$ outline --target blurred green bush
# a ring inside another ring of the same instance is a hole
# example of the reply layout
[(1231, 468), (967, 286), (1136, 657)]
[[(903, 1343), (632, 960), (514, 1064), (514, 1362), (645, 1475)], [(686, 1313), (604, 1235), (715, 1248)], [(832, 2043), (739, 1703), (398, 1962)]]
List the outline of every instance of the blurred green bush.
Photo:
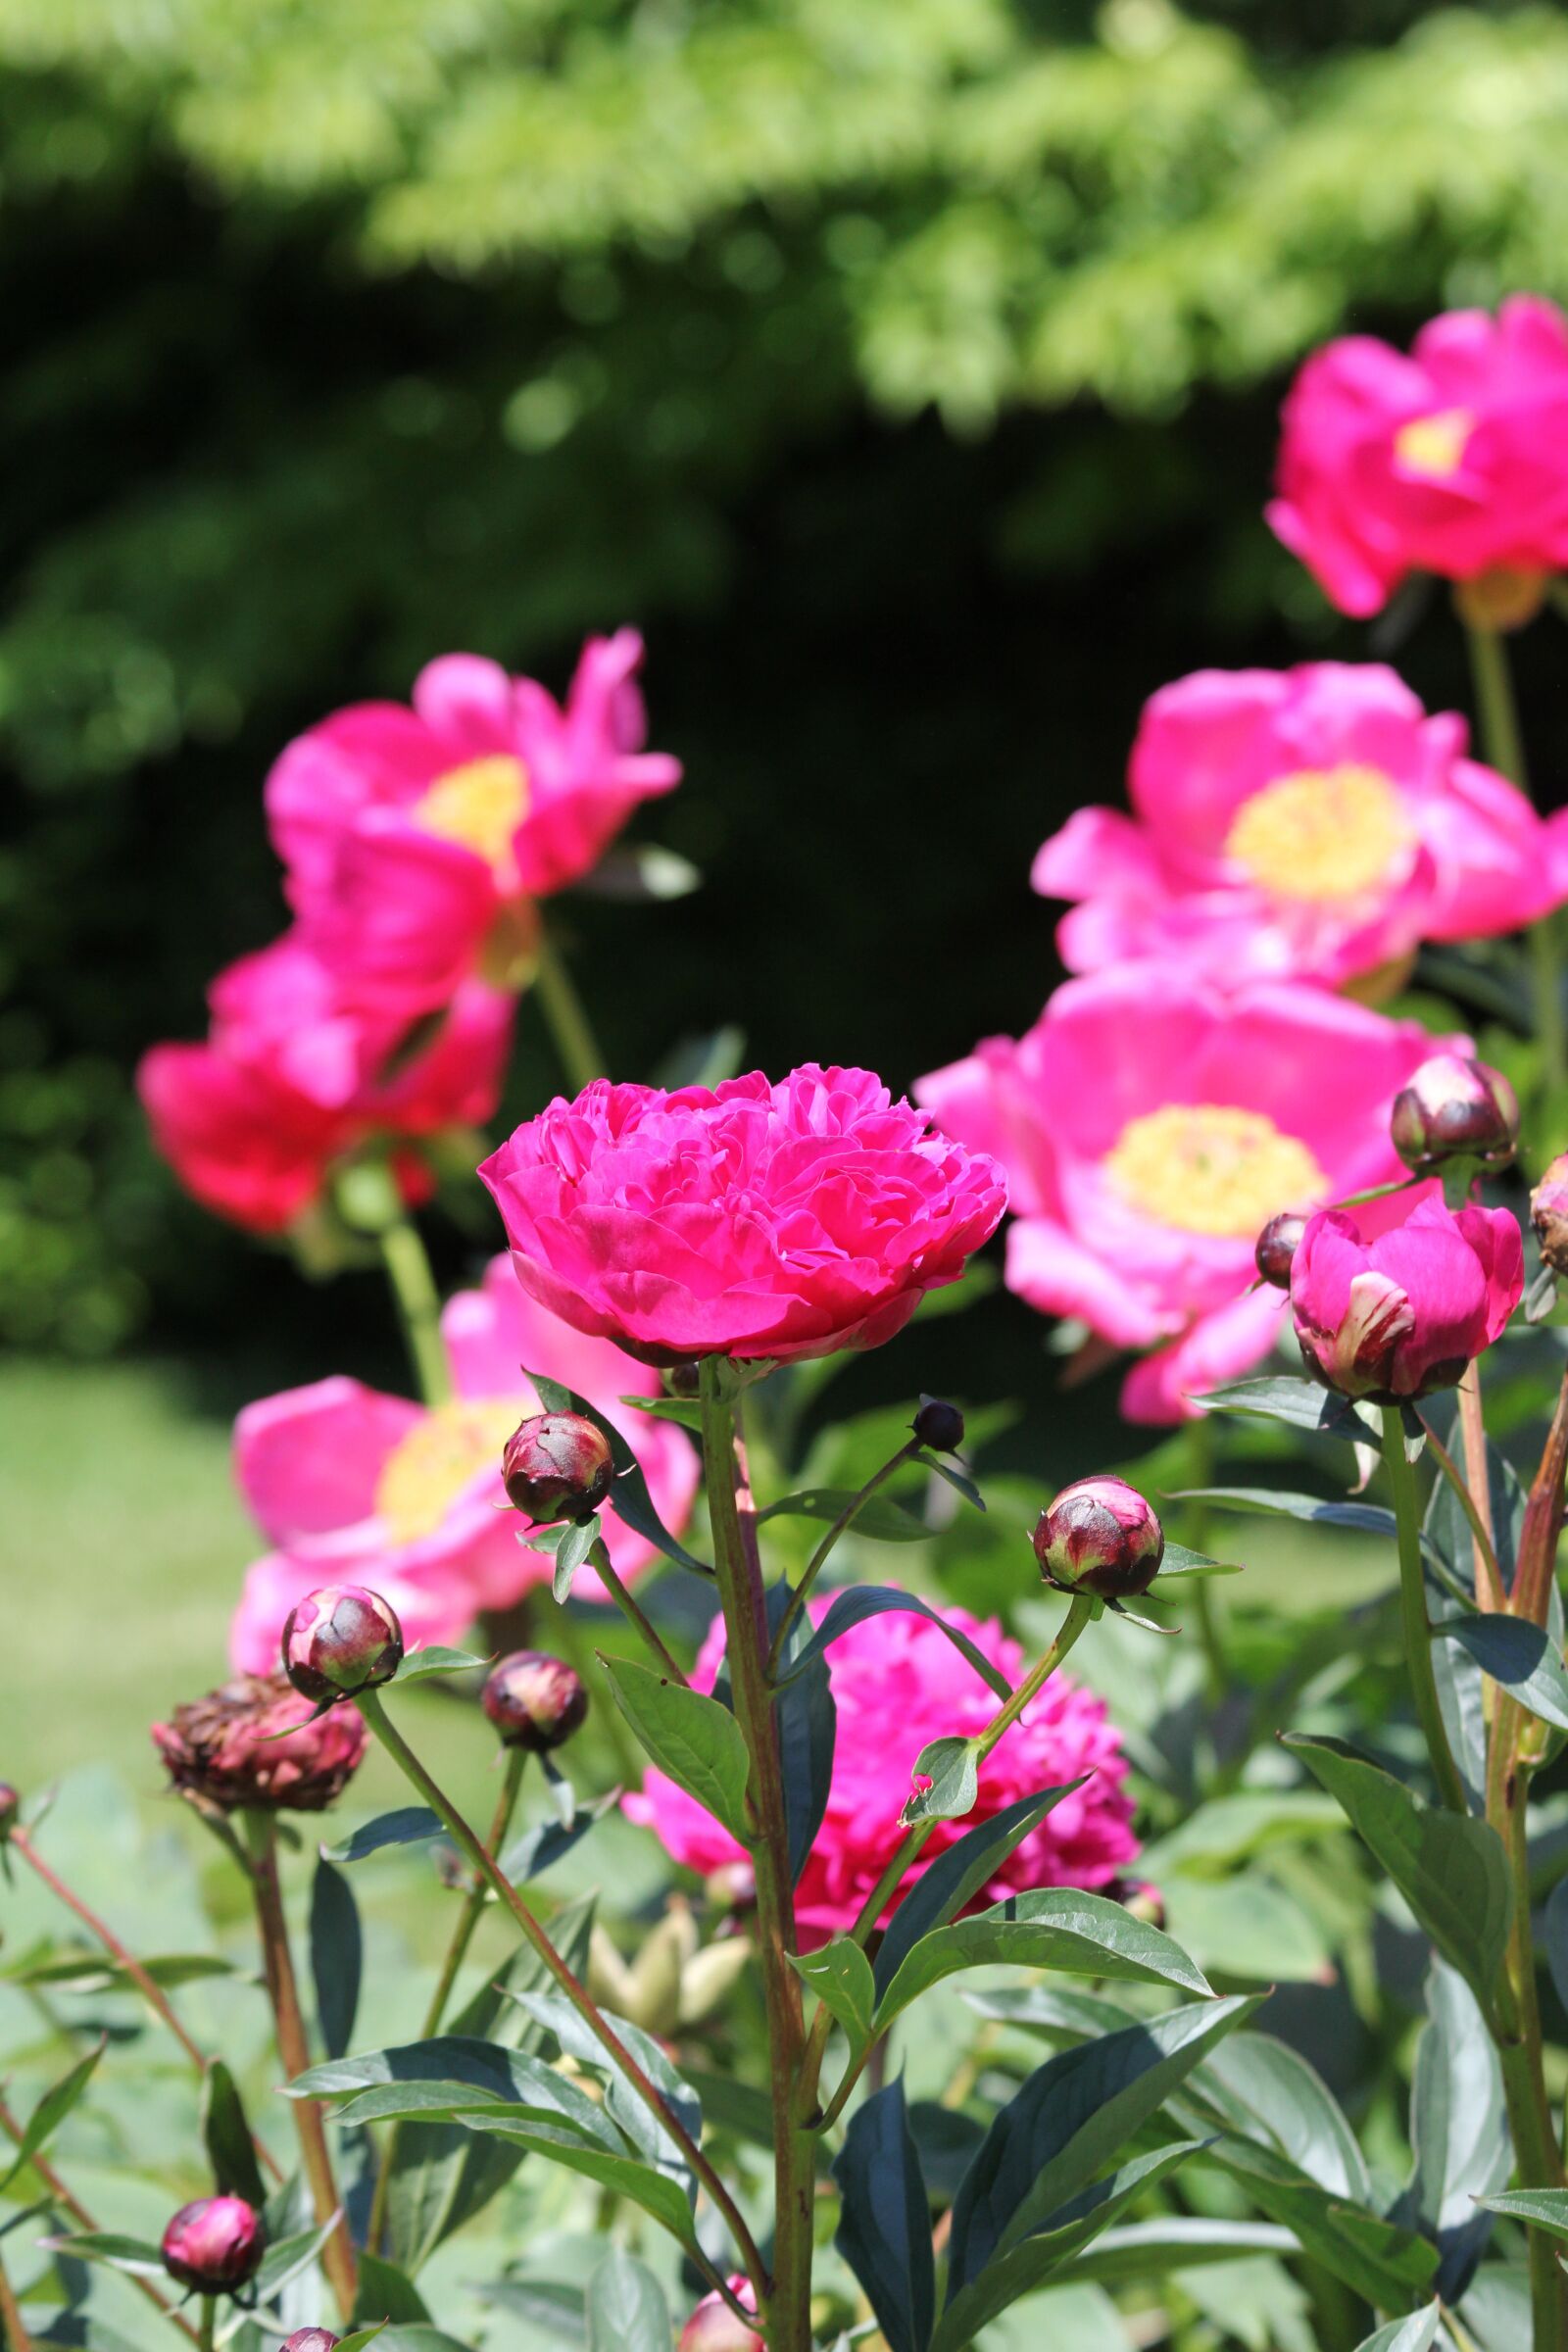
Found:
[[(127, 1072), (142, 1044), (199, 1028), (205, 978), (281, 921), (257, 798), (266, 764), (288, 732), (354, 696), (399, 692), (434, 651), (472, 646), (561, 682), (580, 632), (634, 617), (649, 628), (655, 738), (687, 758), (690, 781), (657, 822), (711, 878), (682, 908), (580, 913), (586, 980), (620, 1067), (645, 1072), (675, 1034), (738, 1017), (759, 1058), (863, 1057), (897, 1082), (1035, 1011), (1052, 978), (1051, 912), (1027, 894), (1028, 854), (1066, 806), (1113, 793), (1142, 697), (1184, 666), (1364, 650), (1269, 541), (1260, 520), (1283, 373), (1308, 345), (1350, 321), (1401, 335), (1428, 310), (1524, 285), (1568, 294), (1568, 21), (1552, 8), (1435, 11), (1385, 0), (1255, 0), (1180, 12), (1153, 0), (10, 0), (0, 15), (0, 288), (7, 327), (0, 726), (17, 784), (0, 821), (0, 1332), (18, 1342), (104, 1351), (148, 1315), (224, 1341), (280, 1300), (265, 1262), (182, 1204), (142, 1142)], [(1398, 657), (1429, 695), (1463, 699), (1446, 631), (1416, 621)], [(555, 1076), (525, 1021), (515, 1100), (524, 1108)]]

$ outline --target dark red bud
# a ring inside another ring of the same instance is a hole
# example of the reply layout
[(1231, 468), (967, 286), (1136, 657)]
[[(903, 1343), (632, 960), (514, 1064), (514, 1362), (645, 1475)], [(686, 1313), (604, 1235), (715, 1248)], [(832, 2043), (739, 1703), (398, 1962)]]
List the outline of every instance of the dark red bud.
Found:
[(285, 1623), (282, 1640), (282, 1666), (295, 1690), (316, 1702), (353, 1694), (391, 1680), (403, 1660), (404, 1646), (400, 1622), (386, 1599), (365, 1588), (346, 1586), (320, 1588), (298, 1602)]
[(585, 1685), (569, 1665), (547, 1654), (523, 1649), (505, 1657), (490, 1671), (481, 1695), (482, 1708), (505, 1744), (541, 1754), (561, 1746), (578, 1729), (588, 1712), (589, 1698)]
[(700, 1367), (696, 1362), (686, 1361), (664, 1367), (662, 1374), (663, 1384), (668, 1395), (681, 1399), (694, 1399), (699, 1396), (701, 1389)]
[(1305, 1227), (1306, 1219), (1301, 1213), (1286, 1210), (1272, 1217), (1259, 1234), (1254, 1252), (1256, 1266), (1262, 1280), (1283, 1291), (1289, 1291), (1292, 1264)]
[(965, 1427), (963, 1413), (952, 1403), (934, 1397), (923, 1397), (912, 1424), (913, 1435), (919, 1444), (937, 1452), (956, 1453), (961, 1446)]
[(1118, 1477), (1103, 1475), (1083, 1479), (1062, 1490), (1036, 1525), (1032, 1541), (1040, 1566), (1050, 1581), (1064, 1589), (1087, 1592), (1102, 1598), (1129, 1599), (1150, 1590), (1163, 1558), (1164, 1538), (1158, 1517), (1145, 1498)]
[(236, 2196), (220, 2195), (188, 2203), (176, 2212), (165, 2230), (161, 2250), (166, 2270), (177, 2282), (211, 2295), (246, 2284), (259, 2269), (267, 2245), (262, 2216), (246, 2201)]
[(610, 1493), (614, 1473), (610, 1444), (603, 1431), (581, 1414), (546, 1414), (524, 1420), (507, 1443), (503, 1458), (503, 1479), (510, 1500), (535, 1524), (591, 1519)]
[(296, 2330), (284, 2340), (278, 2348), (278, 2352), (334, 2352), (341, 2339), (332, 2331), (317, 2327), (308, 2327)]

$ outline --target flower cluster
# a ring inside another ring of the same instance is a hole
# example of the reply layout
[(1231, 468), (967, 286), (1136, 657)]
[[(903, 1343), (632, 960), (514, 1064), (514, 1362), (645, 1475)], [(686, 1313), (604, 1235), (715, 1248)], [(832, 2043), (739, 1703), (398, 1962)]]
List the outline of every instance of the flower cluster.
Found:
[(155, 1140), (189, 1191), (209, 1208), (262, 1235), (288, 1233), (319, 1202), (332, 1171), (371, 1143), (385, 1146), (403, 1197), (416, 1202), (433, 1188), (427, 1141), (486, 1122), (497, 1108), (517, 989), (531, 977), (536, 900), (585, 875), (639, 800), (679, 782), (677, 761), (640, 749), (646, 727), (635, 680), (642, 642), (626, 630), (587, 645), (564, 707), (539, 686), (469, 655), (433, 662), (416, 682), (413, 707), (368, 703), (340, 711), (288, 746), (268, 779), (267, 805), (295, 920), (283, 938), (221, 972), (210, 991), (211, 1027), (205, 1043), (158, 1045), (143, 1058), (138, 1082)]

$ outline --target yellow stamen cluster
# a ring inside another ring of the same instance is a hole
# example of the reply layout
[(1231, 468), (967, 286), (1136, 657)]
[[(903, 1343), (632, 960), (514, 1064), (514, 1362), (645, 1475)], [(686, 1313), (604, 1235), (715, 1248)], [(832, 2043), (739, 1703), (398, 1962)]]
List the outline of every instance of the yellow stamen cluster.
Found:
[(499, 754), (473, 760), (437, 777), (412, 808), (413, 820), (425, 831), (472, 850), (494, 867), (504, 869), (510, 862), (514, 836), (526, 815), (529, 803), (529, 778), (523, 762), (513, 755)]
[(1350, 901), (1382, 883), (1413, 841), (1413, 829), (1396, 785), (1379, 769), (1348, 762), (1324, 770), (1302, 770), (1277, 778), (1247, 799), (1237, 810), (1225, 842), (1225, 854), (1254, 882), (1275, 897), (1305, 902)]
[(1460, 407), (1412, 418), (1397, 429), (1394, 441), (1396, 458), (1409, 470), (1440, 481), (1449, 478), (1459, 469), (1474, 422), (1473, 415)]
[(1328, 1181), (1308, 1148), (1258, 1111), (1215, 1104), (1169, 1104), (1129, 1121), (1102, 1163), (1105, 1176), (1127, 1202), (1169, 1226), (1201, 1235), (1252, 1239), (1275, 1212), (1323, 1198)]
[(434, 1532), (457, 1497), (478, 1473), (491, 1467), (499, 1480), (501, 1453), (523, 1408), (520, 1399), (453, 1400), (436, 1408), (399, 1443), (383, 1465), (375, 1495), (375, 1510), (395, 1543), (411, 1544)]

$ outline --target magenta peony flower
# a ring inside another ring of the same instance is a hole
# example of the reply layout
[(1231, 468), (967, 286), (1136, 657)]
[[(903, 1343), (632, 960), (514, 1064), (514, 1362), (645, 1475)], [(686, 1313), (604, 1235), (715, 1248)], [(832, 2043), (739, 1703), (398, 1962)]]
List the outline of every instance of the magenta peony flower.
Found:
[(1457, 1383), (1469, 1362), (1501, 1335), (1524, 1288), (1520, 1227), (1509, 1212), (1469, 1205), (1454, 1213), (1431, 1198), (1419, 1201), (1398, 1224), (1370, 1238), (1358, 1213), (1326, 1209), (1309, 1219), (1292, 1267), (1291, 1299), (1298, 1337), (1308, 1370), (1345, 1395), (1395, 1404)]
[(1038, 852), (1031, 879), (1042, 896), (1080, 901), (1058, 927), (1059, 952), (1070, 969), (1083, 972), (1137, 956), (1167, 956), (1226, 979), (1300, 977), (1336, 986), (1405, 959), (1423, 940), (1459, 941), (1515, 930), (1568, 898), (1568, 839), (1539, 818), (1521, 791), (1465, 756), (1466, 723), (1454, 713), (1431, 717), (1391, 668), (1324, 662), (1285, 671), (1200, 671), (1161, 690), (1146, 705), (1129, 770), (1132, 816), (1102, 808), (1080, 808)]
[(267, 2243), (262, 2215), (243, 2199), (232, 2195), (219, 2195), (187, 2203), (173, 2215), (165, 2231), (160, 2246), (166, 2270), (178, 2283), (210, 2295), (245, 2285), (261, 2266)]
[(1388, 1134), (1392, 1098), (1438, 1043), (1426, 1031), (1302, 985), (1252, 985), (1230, 995), (1180, 964), (1143, 962), (1065, 983), (1022, 1041), (989, 1039), (969, 1057), (920, 1081), (914, 1093), (958, 1140), (996, 1155), (1007, 1169), (1016, 1220), (1008, 1233), (1007, 1285), (1042, 1312), (1079, 1317), (1113, 1347), (1156, 1350), (1129, 1372), (1121, 1408), (1134, 1421), (1172, 1422), (1192, 1412), (1188, 1398), (1247, 1370), (1270, 1349), (1284, 1306), (1278, 1291), (1254, 1288), (1257, 1232), (1282, 1207), (1305, 1208), (1402, 1175)]
[[(911, 1615), (888, 1613), (864, 1621), (840, 1638), (829, 1654), (839, 1731), (826, 1816), (797, 1888), (797, 1914), (807, 1949), (849, 1928), (901, 1841), (900, 1811), (910, 1794), (913, 1761), (925, 1744), (941, 1736), (977, 1734), (997, 1711), (996, 1696), (934, 1624)], [(1018, 1845), (975, 1906), (1025, 1889), (1054, 1885), (1095, 1889), (1116, 1880), (1140, 1851), (1123, 1784), (1128, 1769), (1102, 1701), (1057, 1672), (981, 1766), (978, 1802), (967, 1818), (937, 1824), (922, 1860), (902, 1885), (907, 1886), (937, 1851), (1023, 1795), (1090, 1773), (1093, 1777)], [(673, 1859), (705, 1875), (741, 1872), (745, 1851), (686, 1793), (656, 1770), (648, 1771), (642, 1791), (623, 1800), (628, 1817), (655, 1830)], [(1027, 1669), (1022, 1647), (996, 1626), (952, 1609), (946, 1614), (1014, 1685)], [(710, 1690), (723, 1653), (723, 1623), (715, 1621), (699, 1654), (692, 1687)]]
[[(142, 1058), (137, 1082), (157, 1146), (190, 1193), (207, 1207), (259, 1234), (282, 1233), (319, 1200), (331, 1166), (376, 1135), (416, 1139), (487, 1121), (496, 1108), (511, 1040), (514, 1000), (475, 981), (462, 987), (433, 1036), (398, 1062), (410, 1044), (407, 1021), (353, 1013), (325, 966), (292, 934), (223, 971), (209, 992), (214, 1019), (208, 1043), (158, 1045)], [(408, 1200), (427, 1198), (433, 1181), (413, 1152), (399, 1152), (392, 1164)]]
[(1277, 536), (1312, 570), (1330, 599), (1348, 614), (1374, 614), (1410, 570), (1425, 570), (1465, 582), (1491, 570), (1546, 573), (1568, 563), (1568, 324), (1553, 304), (1522, 294), (1504, 301), (1494, 318), (1478, 310), (1444, 315), (1420, 330), (1409, 358), (1369, 335), (1333, 341), (1306, 362), (1286, 400), (1276, 500), (1266, 512)]
[[(453, 1367), (456, 1396), (436, 1411), (339, 1376), (261, 1400), (243, 1409), (235, 1425), (235, 1467), (245, 1498), (275, 1549), (251, 1567), (231, 1632), (232, 1661), (241, 1671), (267, 1671), (275, 1663), (279, 1631), (292, 1604), (315, 1586), (346, 1580), (383, 1592), (401, 1619), (410, 1647), (456, 1642), (480, 1610), (505, 1608), (551, 1576), (551, 1557), (519, 1544), (520, 1518), (508, 1507), (502, 1481), (503, 1450), (520, 1416), (538, 1410), (539, 1400), (522, 1376), (522, 1365), (575, 1389), (627, 1437), (665, 1524), (678, 1531), (688, 1519), (699, 1477), (697, 1452), (683, 1429), (619, 1404), (624, 1393), (659, 1394), (658, 1375), (630, 1366), (619, 1350), (571, 1329), (522, 1295), (504, 1256), (494, 1259), (479, 1289), (454, 1295), (441, 1324)], [(600, 1525), (618, 1574), (634, 1578), (656, 1554), (606, 1506)], [(583, 1568), (573, 1590), (590, 1598), (602, 1591), (591, 1569)]]
[(177, 1705), (171, 1724), (153, 1724), (150, 1733), (176, 1789), (226, 1811), (250, 1807), (317, 1812), (334, 1803), (363, 1759), (368, 1734), (359, 1716), (343, 1709), (312, 1720), (312, 1706), (280, 1673), (239, 1677), (198, 1700)]
[(717, 1352), (738, 1358), (795, 1358), (882, 1344), (901, 1330), (926, 1291), (951, 1283), (1000, 1221), (1005, 1198), (1000, 1169), (933, 1132), (929, 1121), (865, 1071), (807, 1065), (774, 1086), (761, 1073), (675, 1093), (600, 1081), (521, 1126), (478, 1170), (502, 1213), (518, 1278), (529, 1295), (582, 1330), (612, 1339), (643, 1361), (667, 1365)]
[(456, 654), (431, 662), (415, 681), (413, 707), (368, 703), (338, 711), (288, 746), (268, 778), (267, 803), (274, 843), (289, 872), (289, 895), (313, 944), (350, 986), (357, 1004), (408, 1015), (437, 1007), (483, 960), (504, 969), (528, 938), (527, 903), (575, 882), (595, 864), (640, 799), (671, 790), (682, 772), (674, 758), (641, 751), (646, 721), (634, 675), (643, 658), (641, 637), (627, 629), (587, 643), (564, 708), (539, 685), (477, 657)]

